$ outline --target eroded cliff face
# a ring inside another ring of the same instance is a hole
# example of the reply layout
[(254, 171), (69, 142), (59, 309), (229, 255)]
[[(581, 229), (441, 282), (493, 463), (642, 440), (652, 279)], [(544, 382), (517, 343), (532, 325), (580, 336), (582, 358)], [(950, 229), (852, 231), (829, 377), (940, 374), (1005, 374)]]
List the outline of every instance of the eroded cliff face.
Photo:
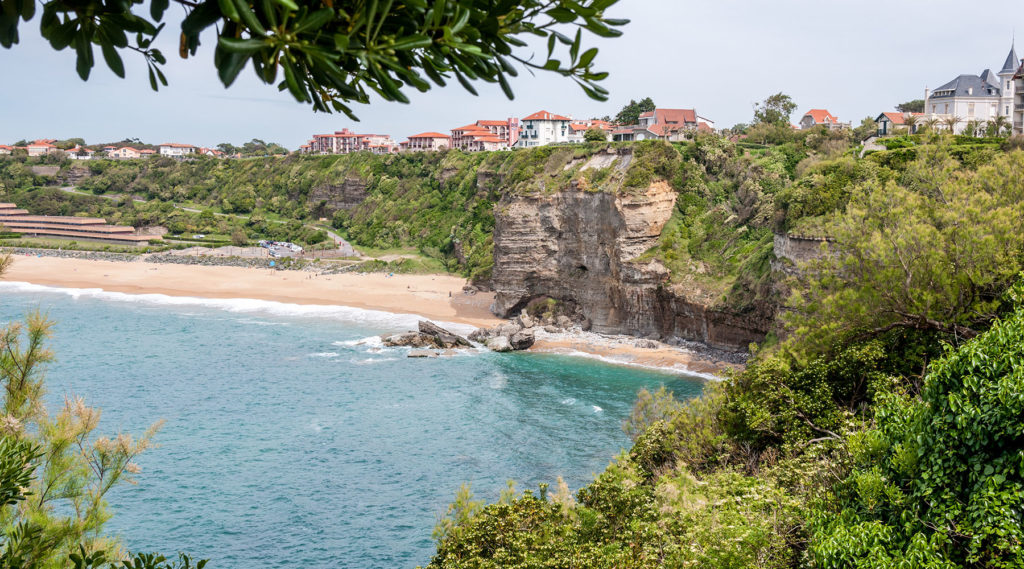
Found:
[(644, 191), (619, 194), (583, 191), (576, 187), (549, 194), (525, 195), (506, 195), (495, 209), (493, 286), (496, 293), (494, 313), (506, 317), (515, 315), (534, 298), (549, 297), (577, 304), (595, 332), (630, 334), (664, 339), (681, 338), (725, 349), (745, 349), (751, 342), (762, 342), (771, 320), (763, 315), (738, 313), (692, 301), (671, 289), (668, 270), (658, 261), (636, 261), (637, 257), (655, 245), (675, 206), (676, 192), (665, 182), (655, 182)]
[(316, 215), (329, 217), (339, 210), (350, 210), (362, 203), (367, 196), (367, 185), (364, 180), (357, 178), (346, 178), (339, 184), (325, 184), (312, 188), (306, 202), (313, 208)]

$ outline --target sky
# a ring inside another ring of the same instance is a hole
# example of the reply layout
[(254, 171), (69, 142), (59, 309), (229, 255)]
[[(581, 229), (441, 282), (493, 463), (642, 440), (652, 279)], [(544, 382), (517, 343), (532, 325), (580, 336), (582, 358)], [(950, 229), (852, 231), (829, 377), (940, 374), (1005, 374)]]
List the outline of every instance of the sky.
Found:
[(354, 107), (358, 124), (341, 114), (316, 113), (273, 86), (259, 83), (248, 68), (227, 90), (218, 81), (212, 59), (212, 41), (206, 41), (195, 58), (179, 60), (173, 21), (158, 42), (169, 61), (164, 70), (171, 85), (152, 93), (141, 56), (123, 53), (128, 77), (122, 80), (106, 69), (97, 51), (97, 65), (87, 83), (77, 77), (73, 50), (57, 52), (38, 36), (39, 15), (20, 28), (21, 43), (8, 50), (0, 47), (0, 144), (24, 139), (81, 137), (91, 144), (137, 137), (147, 143), (182, 142), (209, 147), (225, 141), (238, 145), (255, 137), (294, 149), (315, 134), (349, 128), (357, 132), (391, 134), (398, 142), (415, 133), (448, 130), (482, 119), (502, 119), (543, 110), (579, 118), (616, 114), (627, 101), (650, 96), (660, 108), (694, 108), (721, 128), (751, 120), (753, 104), (776, 92), (786, 92), (798, 105), (794, 123), (810, 108), (826, 108), (845, 122), (871, 118), (962, 74), (980, 74), (986, 67), (998, 72), (1006, 57), (1016, 29), (1024, 33), (1024, 13), (1016, 0), (820, 0), (621, 0), (608, 14), (632, 20), (615, 40), (590, 37), (586, 44), (600, 48), (596, 67), (611, 74), (603, 84), (610, 92), (609, 102), (591, 101), (572, 81), (548, 72), (534, 77), (525, 72), (511, 83), (517, 97), (510, 102), (496, 86), (480, 84), (478, 98), (466, 92), (456, 83), (421, 94), (412, 90), (409, 105), (378, 100)]

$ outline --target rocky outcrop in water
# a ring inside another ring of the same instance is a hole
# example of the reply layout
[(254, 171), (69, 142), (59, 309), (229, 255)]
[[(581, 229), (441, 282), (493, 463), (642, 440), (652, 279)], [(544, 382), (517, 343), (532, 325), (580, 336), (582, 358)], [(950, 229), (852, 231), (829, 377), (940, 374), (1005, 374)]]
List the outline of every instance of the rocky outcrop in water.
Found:
[(399, 347), (451, 349), (473, 346), (470, 342), (464, 338), (428, 321), (420, 321), (418, 325), (418, 331), (413, 331), (381, 337), (383, 345), (391, 347)]
[(493, 288), (497, 296), (492, 310), (501, 317), (517, 314), (537, 298), (548, 297), (579, 306), (586, 328), (598, 333), (627, 334), (671, 340), (690, 340), (725, 349), (746, 349), (750, 342), (762, 341), (771, 323), (771, 310), (743, 314), (697, 301), (676, 293), (669, 284), (669, 272), (658, 260), (637, 260), (646, 251), (655, 245), (675, 206), (676, 193), (666, 182), (656, 182), (641, 192), (590, 192), (575, 187), (552, 193), (505, 195), (495, 209)]

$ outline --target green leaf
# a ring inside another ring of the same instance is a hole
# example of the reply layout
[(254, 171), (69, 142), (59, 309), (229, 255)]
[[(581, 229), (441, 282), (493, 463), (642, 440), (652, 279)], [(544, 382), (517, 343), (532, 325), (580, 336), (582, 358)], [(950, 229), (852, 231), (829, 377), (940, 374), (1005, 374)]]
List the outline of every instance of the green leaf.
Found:
[(433, 43), (430, 37), (423, 34), (413, 34), (394, 43), (391, 48), (395, 50), (407, 50), (428, 47)]
[(251, 54), (270, 45), (265, 40), (255, 39), (243, 39), (224, 37), (222, 36), (218, 38), (218, 44), (225, 50), (229, 52)]
[(299, 6), (292, 0), (273, 0), (278, 4), (292, 11), (299, 11)]
[(556, 7), (544, 12), (557, 22), (562, 23), (570, 23), (576, 20), (577, 16), (575, 13), (568, 9), (560, 7)]
[(101, 52), (108, 66), (118, 77), (123, 78), (125, 77), (125, 72), (123, 62), (117, 51), (112, 45), (105, 43), (101, 44)]
[(162, 20), (163, 14), (169, 6), (169, 0), (151, 0), (150, 11), (151, 17), (156, 21)]
[(293, 32), (297, 34), (321, 28), (328, 22), (334, 18), (334, 11), (329, 8), (324, 8), (312, 13), (300, 20)]

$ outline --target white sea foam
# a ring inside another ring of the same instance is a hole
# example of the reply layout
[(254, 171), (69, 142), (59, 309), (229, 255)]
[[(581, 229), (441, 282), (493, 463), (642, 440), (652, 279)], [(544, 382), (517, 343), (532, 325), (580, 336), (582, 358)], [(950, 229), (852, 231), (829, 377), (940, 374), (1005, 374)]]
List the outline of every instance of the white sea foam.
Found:
[(370, 348), (379, 348), (384, 345), (380, 336), (371, 336), (369, 337), (353, 340), (339, 341), (333, 342), (332, 345), (348, 347), (363, 346)]
[(575, 398), (566, 398), (560, 402), (564, 405), (573, 405), (577, 402)]
[(566, 352), (552, 352), (561, 355), (593, 359), (601, 361), (609, 364), (643, 368), (661, 372), (676, 373), (689, 376), (697, 377), (711, 381), (721, 381), (723, 378), (714, 374), (694, 371), (688, 369), (680, 364), (674, 367), (657, 366), (619, 359), (618, 358), (574, 350)]
[(506, 387), (508, 382), (508, 379), (506, 375), (500, 372), (496, 372), (489, 377), (488, 383), (490, 388), (495, 389), (502, 389)]
[(603, 411), (603, 410), (601, 407), (594, 405), (593, 404), (592, 409), (594, 413), (599, 413)]
[(308, 354), (309, 357), (326, 358), (334, 358), (340, 355), (336, 352), (318, 352), (314, 353)]
[(389, 362), (396, 361), (399, 359), (397, 358), (364, 358), (366, 359), (353, 360), (349, 363), (356, 365), (370, 365)]
[[(0, 282), (0, 291), (27, 293), (42, 293), (63, 294), (75, 299), (86, 297), (109, 301), (180, 307), (203, 307), (239, 313), (264, 314), (275, 316), (326, 318), (345, 321), (390, 330), (405, 330), (416, 329), (418, 322), (424, 318), (415, 314), (397, 313), (335, 305), (303, 305), (266, 300), (241, 298), (219, 299), (146, 293), (142, 295), (108, 291), (98, 288), (74, 288), (56, 287), (23, 282)], [(475, 329), (470, 325), (440, 322), (438, 324), (456, 333), (464, 334)]]

